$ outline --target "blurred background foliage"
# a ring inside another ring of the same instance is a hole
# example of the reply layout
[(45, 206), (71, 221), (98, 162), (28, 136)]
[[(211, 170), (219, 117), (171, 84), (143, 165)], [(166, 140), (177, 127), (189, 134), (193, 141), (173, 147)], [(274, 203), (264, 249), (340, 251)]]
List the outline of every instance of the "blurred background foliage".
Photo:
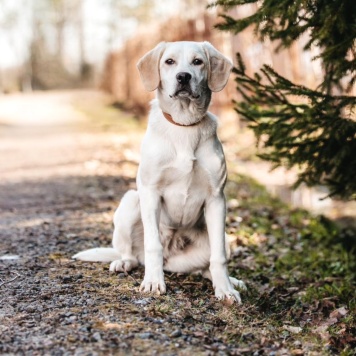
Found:
[(264, 147), (260, 157), (271, 162), (274, 167), (283, 166), (294, 167), (299, 170), (296, 186), (304, 183), (310, 186), (324, 185), (329, 188), (329, 196), (356, 200), (356, 156), (356, 125), (355, 118), (356, 96), (346, 95), (353, 90), (356, 77), (355, 41), (356, 35), (356, 3), (351, 0), (336, 0), (328, 3), (323, 0), (308, 1), (282, 0), (277, 2), (273, 0), (219, 0), (213, 5), (221, 5), (227, 11), (254, 3), (257, 7), (255, 12), (243, 18), (236, 18), (227, 14), (221, 15), (225, 21), (217, 25), (220, 29), (234, 33), (240, 33), (249, 27), (253, 28), (257, 37), (264, 41), (277, 42), (277, 50), (291, 47), (302, 35), (307, 35), (308, 39), (303, 48), (305, 52), (316, 46), (319, 52), (312, 60), (319, 59), (323, 70), (322, 78), (316, 89), (311, 89), (304, 83), (296, 83), (286, 77), (276, 68), (264, 64), (259, 73), (249, 76), (240, 53), (237, 68), (235, 69), (237, 89), (243, 98), (236, 103), (236, 110), (241, 116), (250, 121), (250, 126)]
[[(247, 68), (251, 73), (263, 64), (268, 64), (279, 69), (280, 75), (285, 75), (290, 79), (313, 86), (317, 85), (322, 77), (320, 63), (311, 61), (318, 51), (315, 47), (302, 51), (308, 36), (302, 36), (291, 48), (275, 54), (276, 44), (267, 41), (263, 42), (255, 36), (251, 28), (238, 35), (218, 32), (214, 27), (220, 20), (218, 15), (224, 11), (219, 6), (207, 9), (208, 1), (175, 0), (167, 2), (161, 2), (157, 0), (98, 0), (0, 0), (0, 46), (2, 54), (0, 60), (0, 91), (5, 92), (81, 87), (95, 87), (100, 84), (115, 95), (119, 101), (126, 102), (128, 98), (135, 105), (142, 93), (140, 88), (136, 88), (139, 92), (136, 97), (130, 88), (138, 78), (135, 70), (125, 79), (126, 69), (135, 66), (138, 58), (160, 40), (209, 40), (228, 56), (235, 57), (236, 52), (242, 53), (248, 62)], [(256, 11), (256, 4), (250, 4), (239, 9), (233, 8), (228, 12), (230, 16), (244, 17)], [(233, 96), (232, 90), (223, 95)]]
[[(314, 117), (315, 110), (306, 103), (305, 87), (310, 93), (323, 88), (330, 92), (330, 87), (325, 80), (335, 82), (333, 87), (341, 96), (343, 88), (348, 89), (348, 106), (355, 93), (352, 76), (352, 62), (348, 56), (347, 67), (343, 66), (337, 71), (328, 69), (335, 69), (334, 57), (324, 48), (333, 31), (326, 35), (326, 30), (336, 26), (346, 34), (343, 48), (353, 41), (354, 24), (350, 23), (352, 3), (348, 0), (338, 0), (346, 5), (335, 10), (336, 2), (320, 11), (323, 1), (311, 2), (288, 0), (282, 2), (241, 0), (211, 2), (207, 0), (174, 0), (167, 2), (155, 0), (0, 0), (0, 92), (7, 93), (72, 89), (101, 89), (111, 95), (115, 107), (128, 110), (140, 118), (147, 114), (150, 100), (154, 94), (145, 92), (141, 84), (136, 67), (137, 60), (160, 41), (175, 41), (180, 40), (209, 41), (225, 54), (234, 60), (236, 68), (240, 68), (235, 54), (239, 52), (244, 62), (243, 71), (236, 70), (224, 91), (214, 94), (211, 109), (223, 119), (225, 127), (231, 127), (225, 121), (234, 122), (234, 135), (224, 135), (239, 143), (238, 154), (233, 160), (256, 161), (256, 142), (246, 130), (247, 123), (242, 119), (250, 118), (251, 126), (260, 139), (259, 148), (267, 144), (267, 151), (262, 151), (262, 157), (271, 160), (274, 165), (295, 168), (294, 183), (299, 172), (299, 183), (306, 183), (319, 189), (317, 195), (302, 187), (295, 193), (283, 188), (293, 183), (286, 175), (273, 184), (273, 192), (281, 193), (285, 199), (306, 207), (323, 207), (329, 204), (329, 200), (322, 202), (318, 199), (330, 193), (318, 185), (336, 181), (328, 176), (332, 162), (327, 155), (322, 161), (298, 141), (298, 133), (303, 125), (308, 141), (314, 141), (319, 132), (317, 123), (308, 131), (309, 116)], [(285, 92), (276, 102), (275, 87), (271, 85), (270, 91), (266, 90), (266, 76), (262, 82), (263, 90), (257, 90), (249, 81), (263, 66), (279, 76), (274, 78), (280, 84), (293, 83), (295, 90), (287, 95), (292, 101), (292, 107), (302, 97), (301, 108), (308, 114), (305, 121), (298, 119), (305, 114), (298, 112), (298, 117), (284, 110)], [(343, 159), (340, 165), (347, 174), (335, 175), (338, 186), (345, 184), (344, 196), (352, 196), (354, 188), (353, 172), (339, 151), (336, 156)], [(346, 130), (348, 134), (348, 158), (354, 146), (354, 115), (351, 110), (348, 114), (350, 130)], [(283, 130), (274, 127), (269, 117), (274, 112), (284, 115)], [(308, 159), (322, 167), (317, 174), (312, 170), (305, 174), (305, 155), (310, 152)], [(247, 164), (247, 169), (266, 185), (268, 180), (254, 165), (253, 170)], [(298, 12), (299, 6), (308, 6), (309, 12)], [(233, 111), (233, 102), (242, 104), (237, 109), (238, 115)], [(327, 131), (332, 133), (338, 125), (336, 121)], [(324, 108), (318, 105), (317, 115), (322, 114)], [(323, 16), (329, 16), (331, 21), (321, 22)], [(295, 130), (291, 129), (293, 120), (299, 125)], [(341, 76), (346, 73), (350, 78), (347, 82)], [(328, 145), (327, 154), (336, 146)], [(262, 125), (256, 125), (256, 118), (260, 118)], [(249, 87), (244, 93), (242, 84)], [(298, 159), (296, 152), (300, 152), (302, 159)], [(345, 21), (339, 21), (341, 12)], [(329, 79), (324, 73), (333, 74)], [(332, 99), (327, 105), (334, 106)], [(252, 95), (252, 89), (259, 95)], [(338, 112), (343, 115), (343, 107)], [(314, 18), (309, 14), (318, 14)], [(323, 38), (318, 41), (318, 34)], [(283, 157), (278, 154), (279, 148)]]

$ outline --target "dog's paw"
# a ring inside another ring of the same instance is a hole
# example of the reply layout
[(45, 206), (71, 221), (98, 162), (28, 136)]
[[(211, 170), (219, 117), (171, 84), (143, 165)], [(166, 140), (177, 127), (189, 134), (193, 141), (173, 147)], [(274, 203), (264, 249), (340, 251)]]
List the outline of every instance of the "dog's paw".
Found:
[(119, 259), (112, 262), (111, 262), (109, 270), (111, 272), (128, 272), (132, 270), (133, 268), (137, 266), (137, 262), (133, 260), (123, 260)]
[(225, 301), (229, 304), (236, 302), (239, 304), (241, 304), (241, 300), (240, 293), (231, 286), (232, 287), (224, 288), (215, 288), (215, 297), (220, 300)]
[(166, 285), (163, 277), (159, 278), (146, 278), (146, 276), (141, 284), (140, 289), (141, 292), (150, 293), (165, 294), (166, 292)]
[(245, 284), (242, 280), (239, 280), (233, 277), (229, 277), (229, 279), (232, 285), (237, 288), (244, 291), (248, 289), (247, 288)]

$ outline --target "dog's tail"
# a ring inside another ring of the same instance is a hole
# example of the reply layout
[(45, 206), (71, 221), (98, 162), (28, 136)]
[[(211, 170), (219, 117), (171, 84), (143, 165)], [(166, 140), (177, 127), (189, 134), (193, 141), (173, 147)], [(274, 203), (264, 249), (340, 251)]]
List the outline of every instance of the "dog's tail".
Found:
[(72, 257), (73, 259), (82, 260), (80, 261), (99, 262), (111, 262), (116, 260), (120, 258), (120, 256), (118, 252), (113, 248), (94, 248), (80, 252), (73, 256)]

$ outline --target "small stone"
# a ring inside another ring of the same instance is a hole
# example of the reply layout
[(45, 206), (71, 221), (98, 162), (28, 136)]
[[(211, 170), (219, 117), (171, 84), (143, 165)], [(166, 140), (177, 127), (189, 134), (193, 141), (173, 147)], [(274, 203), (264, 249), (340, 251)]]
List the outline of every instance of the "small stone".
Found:
[(16, 260), (20, 258), (18, 255), (2, 255), (1, 257), (0, 255), (0, 260)]
[(34, 313), (36, 310), (37, 309), (33, 306), (29, 306), (25, 308), (26, 312), (30, 313)]
[(101, 334), (99, 332), (95, 332), (92, 336), (92, 340), (97, 342), (101, 341)]
[(73, 335), (69, 335), (67, 338), (67, 339), (69, 342), (73, 342), (77, 341), (77, 337)]
[(147, 333), (142, 333), (138, 334), (138, 337), (142, 339), (148, 339), (153, 338), (153, 334), (149, 332), (145, 332)]
[(79, 331), (84, 332), (90, 332), (91, 330), (91, 325), (84, 325), (80, 327)]
[(298, 333), (302, 332), (302, 328), (301, 327), (297, 327), (288, 325), (283, 325), (283, 329), (294, 334), (298, 334)]
[(170, 334), (170, 337), (174, 338), (182, 336), (182, 333), (180, 329), (178, 329), (174, 331)]
[(151, 298), (145, 298), (141, 299), (133, 301), (134, 304), (138, 305), (142, 305), (144, 306), (150, 303), (151, 302)]
[(228, 201), (227, 204), (228, 209), (232, 210), (237, 208), (240, 205), (237, 199), (232, 199)]

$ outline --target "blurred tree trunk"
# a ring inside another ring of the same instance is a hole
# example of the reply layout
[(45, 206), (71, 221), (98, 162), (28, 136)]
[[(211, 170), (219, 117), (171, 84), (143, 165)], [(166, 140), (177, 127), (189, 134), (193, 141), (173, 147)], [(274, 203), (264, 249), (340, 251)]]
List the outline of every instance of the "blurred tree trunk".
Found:
[(67, 22), (66, 15), (66, 7), (65, 0), (50, 0), (50, 7), (49, 11), (54, 13), (54, 17), (55, 17), (54, 23), (56, 30), (57, 45), (56, 52), (57, 56), (61, 62), (63, 59), (64, 35), (64, 30)]

